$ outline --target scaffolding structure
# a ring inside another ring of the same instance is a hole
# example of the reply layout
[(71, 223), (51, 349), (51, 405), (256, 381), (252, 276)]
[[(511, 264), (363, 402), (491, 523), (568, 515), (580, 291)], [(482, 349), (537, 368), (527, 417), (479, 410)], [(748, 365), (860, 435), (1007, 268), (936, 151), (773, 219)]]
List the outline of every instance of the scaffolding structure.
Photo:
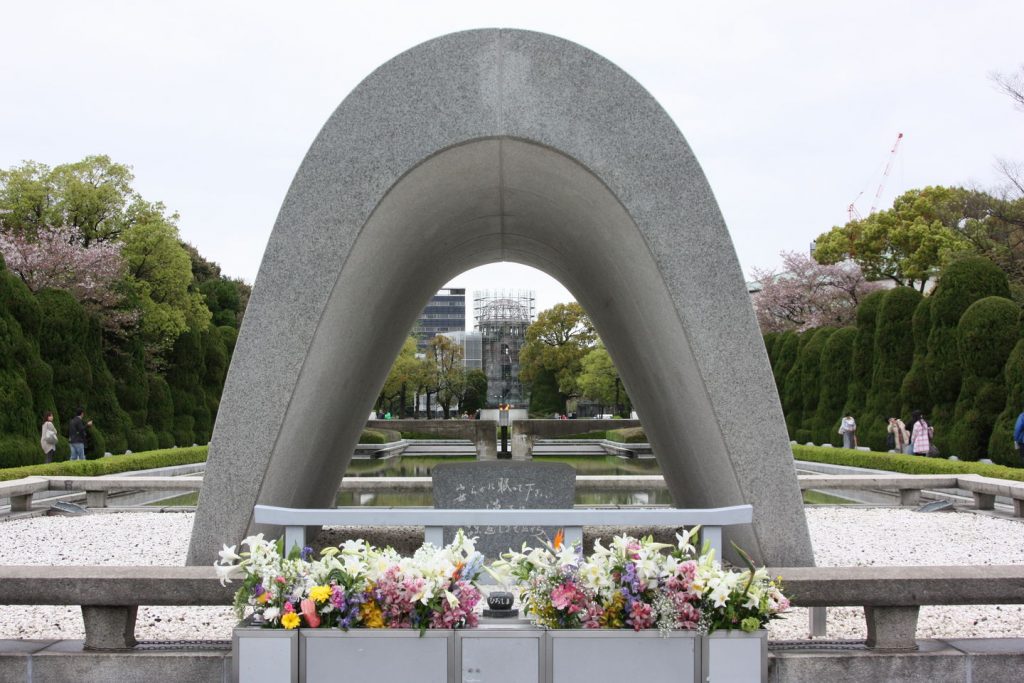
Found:
[(481, 337), (481, 352), (483, 369), (488, 381), (487, 407), (495, 407), (501, 404), (509, 404), (522, 407), (527, 403), (519, 376), (519, 354), (524, 343), (526, 330), (533, 320), (535, 313), (535, 298), (533, 290), (487, 290), (474, 292), (474, 308), (475, 326)]

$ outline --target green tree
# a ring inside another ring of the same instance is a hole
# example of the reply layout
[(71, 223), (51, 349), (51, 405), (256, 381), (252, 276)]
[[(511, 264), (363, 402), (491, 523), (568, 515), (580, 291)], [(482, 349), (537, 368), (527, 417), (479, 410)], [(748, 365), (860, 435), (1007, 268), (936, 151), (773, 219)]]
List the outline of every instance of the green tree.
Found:
[(631, 402), (623, 386), (618, 372), (610, 355), (603, 344), (599, 343), (581, 360), (581, 373), (578, 379), (578, 386), (583, 397), (597, 402), (602, 406), (614, 406), (615, 412), (621, 417), (628, 417), (631, 411)]
[(991, 459), (999, 464), (1014, 466), (1022, 466), (1013, 435), (1016, 421), (1024, 406), (1024, 339), (1019, 339), (1010, 354), (1005, 365), (1003, 374), (1006, 396), (1005, 406), (994, 424), (987, 451)]
[(888, 417), (898, 417), (901, 404), (900, 390), (904, 379), (912, 365), (914, 353), (914, 329), (910, 323), (922, 298), (920, 293), (908, 287), (898, 287), (884, 293), (876, 315), (871, 386), (864, 409), (858, 418), (858, 430), (860, 443), (878, 451), (886, 451)]
[(857, 337), (854, 344), (847, 400), (842, 413), (859, 418), (866, 404), (874, 366), (874, 356), (876, 318), (885, 292), (877, 291), (869, 295), (861, 302), (857, 312)]
[(961, 390), (956, 404), (953, 423), (948, 436), (948, 449), (963, 459), (974, 460), (986, 454), (993, 427), (1006, 403), (1006, 392), (1003, 373), (1008, 357), (1020, 337), (1020, 308), (1007, 298), (992, 296), (975, 301), (961, 316), (957, 329), (957, 339), (963, 378)]
[(77, 162), (57, 166), (51, 169), (45, 165), (30, 161), (6, 171), (0, 171), (0, 209), (4, 209), (3, 226), (17, 232), (33, 233), (44, 227), (73, 227), (80, 230), (85, 247), (94, 241), (116, 240), (132, 225), (165, 217), (166, 209), (162, 204), (145, 201), (131, 186), (134, 179), (130, 167), (114, 162), (106, 155), (94, 155)]
[(835, 227), (817, 238), (814, 256), (819, 263), (830, 264), (851, 259), (859, 265), (869, 280), (889, 279), (901, 286), (917, 287), (922, 292), (927, 281), (956, 254), (972, 250), (972, 243), (958, 230), (963, 220), (972, 217), (964, 214), (973, 209), (982, 210), (970, 199), (970, 192), (961, 188), (927, 187), (921, 190), (911, 190), (896, 198), (891, 209), (874, 213), (863, 219), (851, 221), (842, 227)]
[(930, 416), (932, 404), (929, 391), (926, 367), (928, 340), (931, 328), (931, 307), (933, 299), (929, 296), (921, 299), (914, 311), (911, 323), (913, 342), (913, 355), (911, 367), (905, 376), (900, 389), (902, 410), (900, 414), (906, 421), (913, 410), (919, 410)]
[(542, 369), (554, 377), (559, 398), (560, 412), (565, 412), (565, 403), (569, 398), (579, 395), (577, 380), (581, 370), (581, 361), (597, 341), (597, 336), (589, 318), (578, 303), (557, 304), (550, 309), (540, 312), (536, 321), (526, 329), (525, 342), (520, 353), (520, 380), (531, 386), (541, 375)]
[(534, 374), (531, 383), (529, 410), (529, 416), (536, 418), (549, 418), (555, 413), (562, 414), (566, 413), (566, 399), (558, 390), (557, 378), (554, 373), (541, 366)]
[(820, 364), (820, 389), (811, 429), (811, 440), (819, 444), (831, 443), (837, 446), (841, 445), (841, 438), (837, 432), (847, 398), (848, 390), (851, 374), (853, 351), (857, 335), (857, 328), (850, 326), (837, 330), (828, 337), (821, 351)]
[(211, 313), (205, 305), (201, 294), (194, 288), (190, 257), (178, 239), (177, 227), (165, 221), (154, 221), (136, 224), (125, 230), (122, 236), (124, 246), (122, 252), (128, 270), (127, 285), (132, 294), (132, 298), (142, 311), (139, 330), (147, 350), (147, 359), (152, 367), (159, 367), (179, 336), (188, 329), (201, 334), (210, 323)]
[(437, 402), (442, 407), (444, 419), (449, 419), (452, 405), (461, 401), (466, 388), (466, 372), (463, 361), (463, 352), (461, 344), (444, 335), (437, 335), (428, 342), (428, 358), (434, 362), (437, 393)]
[(778, 394), (781, 402), (784, 395), (787, 375), (796, 361), (799, 345), (799, 335), (793, 331), (789, 330), (781, 333), (774, 347), (775, 355), (772, 364), (772, 368)]
[(469, 369), (466, 374), (466, 389), (460, 406), (462, 410), (472, 416), (478, 411), (486, 406), (488, 382), (486, 375), (481, 369)]
[(782, 405), (790, 438), (797, 439), (797, 432), (801, 429), (803, 420), (803, 398), (801, 380), (804, 366), (808, 361), (804, 350), (818, 330), (812, 329), (797, 334), (798, 338), (795, 357), (792, 365), (786, 375), (782, 399)]
[(417, 338), (410, 335), (404, 342), (400, 351), (390, 369), (377, 401), (378, 409), (388, 406), (389, 410), (399, 417), (404, 417), (407, 404), (407, 399), (411, 391), (417, 390), (422, 383), (430, 383), (426, 376), (424, 364), (421, 359), (417, 358)]
[(958, 350), (957, 328), (960, 318), (971, 304), (987, 296), (998, 296), (1009, 298), (1010, 293), (1007, 279), (1004, 273), (990, 261), (982, 257), (974, 256), (955, 260), (943, 272), (936, 289), (932, 295), (931, 322), (925, 366), (932, 406), (931, 423), (939, 432), (949, 429), (955, 403), (960, 392), (962, 381), (960, 358)]
[(821, 357), (829, 338), (837, 331), (832, 328), (820, 328), (813, 331), (813, 335), (801, 352), (802, 358), (798, 358), (798, 364), (800, 368), (799, 385), (802, 396), (801, 419), (796, 431), (796, 440), (803, 443), (813, 440), (814, 424), (821, 391), (822, 373)]

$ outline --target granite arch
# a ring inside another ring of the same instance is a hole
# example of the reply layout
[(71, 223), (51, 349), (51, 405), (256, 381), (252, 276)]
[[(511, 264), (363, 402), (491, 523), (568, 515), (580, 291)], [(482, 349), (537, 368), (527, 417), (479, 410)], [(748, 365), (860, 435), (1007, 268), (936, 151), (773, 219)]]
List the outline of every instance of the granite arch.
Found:
[(665, 111), (637, 82), (601, 56), (559, 37), (519, 30), (486, 29), (441, 36), (395, 57), (366, 78), (335, 110), (300, 165), (273, 229), (232, 360), (213, 436), (189, 553), (189, 563), (211, 562), (222, 542), (234, 543), (252, 529), (252, 504), (316, 507), (330, 506), (367, 413), (407, 332), (429, 296), (454, 275), (484, 263), (509, 259), (539, 268), (559, 279), (591, 315), (642, 418), (678, 507), (703, 507), (753, 503), (754, 523), (733, 537), (762, 562), (784, 566), (814, 563), (781, 409), (731, 240), (707, 181), (687, 143)]

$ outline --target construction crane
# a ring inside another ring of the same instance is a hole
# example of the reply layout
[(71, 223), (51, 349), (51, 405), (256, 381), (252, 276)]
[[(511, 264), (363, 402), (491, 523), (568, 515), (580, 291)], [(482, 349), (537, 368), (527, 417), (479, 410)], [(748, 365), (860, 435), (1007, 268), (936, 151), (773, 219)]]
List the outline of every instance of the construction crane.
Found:
[[(902, 132), (899, 132), (894, 144), (891, 149), (878, 187), (871, 207), (869, 211), (869, 215), (875, 213), (889, 176), (901, 142), (904, 136)], [(863, 189), (847, 208), (849, 220), (860, 220), (862, 216), (856, 207), (856, 203), (864, 193)]]

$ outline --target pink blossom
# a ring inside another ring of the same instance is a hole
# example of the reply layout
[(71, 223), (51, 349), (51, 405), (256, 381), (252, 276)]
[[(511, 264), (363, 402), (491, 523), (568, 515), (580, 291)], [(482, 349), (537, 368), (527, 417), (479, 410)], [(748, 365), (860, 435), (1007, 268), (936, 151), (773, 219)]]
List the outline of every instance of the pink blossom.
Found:
[(654, 625), (654, 620), (651, 606), (639, 601), (635, 601), (630, 609), (629, 618), (635, 631), (650, 628)]
[(320, 625), (321, 620), (316, 611), (315, 603), (309, 599), (303, 599), (300, 604), (300, 608), (308, 626), (312, 628), (316, 628)]

